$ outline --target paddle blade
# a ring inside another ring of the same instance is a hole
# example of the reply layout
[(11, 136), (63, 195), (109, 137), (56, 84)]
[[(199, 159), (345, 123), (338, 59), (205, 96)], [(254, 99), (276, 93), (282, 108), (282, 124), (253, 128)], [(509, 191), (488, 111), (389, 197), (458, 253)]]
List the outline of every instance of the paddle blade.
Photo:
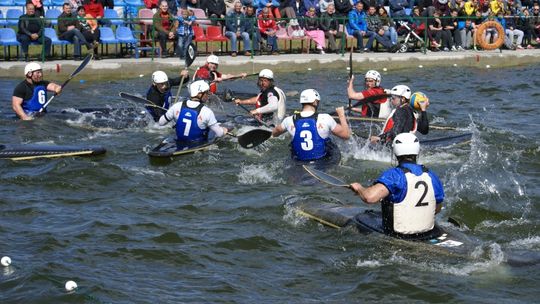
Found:
[(197, 55), (197, 53), (196, 46), (192, 43), (190, 43), (187, 48), (186, 54), (185, 65), (186, 68), (190, 67), (191, 65), (194, 61)]
[(142, 103), (146, 104), (151, 103), (150, 101), (142, 97), (138, 96), (123, 92), (120, 92), (119, 95), (120, 97), (130, 101)]
[(238, 137), (238, 142), (240, 146), (244, 148), (249, 149), (253, 148), (261, 144), (271, 137), (272, 133), (271, 131), (264, 129), (253, 129), (239, 136)]
[(93, 57), (93, 54), (88, 54), (84, 59), (76, 70), (71, 73), (70, 78), (72, 78), (82, 71), (90, 61)]
[(303, 168), (311, 175), (320, 181), (330, 185), (349, 188), (351, 186), (348, 184), (344, 181), (338, 178), (324, 172), (305, 165), (303, 165)]

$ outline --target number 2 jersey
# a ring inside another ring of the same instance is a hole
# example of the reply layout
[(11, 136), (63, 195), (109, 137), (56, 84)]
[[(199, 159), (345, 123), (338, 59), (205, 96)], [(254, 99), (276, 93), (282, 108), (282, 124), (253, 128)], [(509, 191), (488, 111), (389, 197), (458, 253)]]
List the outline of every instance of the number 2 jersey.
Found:
[(382, 173), (375, 183), (381, 183), (389, 190), (390, 194), (382, 201), (383, 224), (385, 232), (390, 234), (405, 235), (417, 234), (429, 231), (433, 229), (435, 216), (436, 204), (440, 204), (444, 199), (444, 192), (443, 187), (438, 177), (432, 172), (423, 166), (418, 164), (410, 163), (402, 163), (398, 167), (390, 169)]
[(286, 118), (282, 122), (281, 127), (287, 130), (293, 137), (291, 144), (293, 156), (296, 160), (307, 161), (320, 159), (326, 156), (327, 152), (327, 145), (330, 140), (330, 135), (332, 131), (337, 125), (336, 121), (328, 114), (319, 114), (315, 112), (302, 112)]
[(35, 112), (39, 112), (40, 110), (47, 101), (47, 87), (50, 82), (46, 81), (43, 81), (33, 84), (30, 83), (25, 80), (18, 84), (14, 89), (13, 96), (18, 97), (23, 99), (22, 107), (26, 114), (31, 114)]

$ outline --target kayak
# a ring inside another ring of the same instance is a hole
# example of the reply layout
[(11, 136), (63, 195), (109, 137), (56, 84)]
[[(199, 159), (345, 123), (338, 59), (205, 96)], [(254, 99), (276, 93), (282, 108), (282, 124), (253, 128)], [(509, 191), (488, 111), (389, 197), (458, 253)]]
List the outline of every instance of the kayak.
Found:
[(40, 158), (54, 158), (59, 157), (82, 156), (92, 156), (104, 154), (106, 153), (106, 149), (99, 146), (73, 146), (51, 145), (45, 145), (33, 144), (25, 145), (23, 144), (13, 145), (7, 144), (9, 145), (0, 145), (0, 158), (4, 159), (19, 160), (28, 160)]
[(431, 139), (420, 139), (420, 141), (421, 145), (429, 147), (446, 147), (454, 145), (458, 145), (469, 144), (471, 141), (472, 137), (472, 133), (463, 133), (465, 134), (461, 134), (452, 136), (448, 136)]
[(152, 149), (147, 153), (149, 157), (156, 158), (167, 158), (189, 154), (194, 153), (198, 151), (202, 151), (207, 150), (217, 142), (217, 138), (214, 137), (206, 141), (182, 142), (174, 140), (176, 139), (168, 138), (164, 139), (161, 143)]
[[(370, 210), (361, 207), (350, 205), (345, 205), (329, 202), (301, 202), (294, 205), (299, 215), (309, 218), (329, 227), (340, 229), (345, 227), (352, 226), (362, 233), (372, 233), (385, 234), (382, 224), (382, 216), (380, 211)], [(438, 225), (436, 223), (434, 229), (426, 233), (407, 238), (404, 240), (419, 242), (455, 251), (463, 251), (466, 246), (467, 241), (465, 237), (456, 232), (450, 232), (446, 231)], [(405, 239), (402, 237), (388, 235), (401, 239)]]

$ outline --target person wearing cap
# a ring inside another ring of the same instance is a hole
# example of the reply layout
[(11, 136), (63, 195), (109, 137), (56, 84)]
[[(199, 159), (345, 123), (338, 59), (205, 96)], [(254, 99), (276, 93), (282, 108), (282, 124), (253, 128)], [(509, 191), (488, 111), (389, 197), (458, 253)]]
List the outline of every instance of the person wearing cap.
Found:
[(247, 75), (247, 73), (241, 73), (237, 75), (231, 74), (223, 74), (217, 71), (219, 64), (219, 58), (215, 55), (208, 55), (205, 65), (202, 66), (197, 69), (193, 77), (193, 81), (200, 80), (204, 80), (210, 83), (210, 93), (217, 93), (217, 83), (232, 78), (245, 78)]
[(43, 80), (42, 66), (36, 62), (30, 62), (24, 68), (25, 79), (16, 86), (13, 92), (12, 99), (12, 109), (21, 120), (31, 120), (34, 113), (39, 112), (47, 101), (47, 91), (50, 91), (56, 94), (60, 94), (62, 87), (55, 83)]
[(153, 119), (157, 122), (162, 115), (168, 110), (170, 106), (173, 102), (173, 97), (171, 91), (171, 86), (178, 86), (182, 82), (182, 78), (186, 79), (189, 78), (188, 70), (182, 70), (179, 77), (169, 79), (166, 73), (162, 71), (157, 71), (152, 74), (152, 85), (148, 89), (146, 95), (146, 99), (151, 102), (153, 106), (146, 106), (148, 113), (152, 115)]
[(200, 142), (206, 141), (209, 137), (209, 131), (212, 131), (216, 137), (223, 137), (228, 131), (228, 129), (220, 126), (215, 117), (213, 111), (204, 104), (208, 99), (209, 93), (209, 84), (202, 80), (198, 80), (190, 84), (190, 99), (184, 102), (178, 102), (168, 109), (166, 113), (160, 117), (159, 124), (163, 126), (173, 120), (176, 124), (175, 128), (176, 132), (176, 140), (180, 142), (184, 142), (188, 143), (201, 141)]
[(255, 105), (255, 109), (251, 111), (251, 114), (264, 121), (271, 121), (279, 125), (285, 116), (286, 106), (286, 95), (281, 89), (274, 85), (274, 75), (272, 71), (268, 69), (264, 69), (259, 72), (257, 84), (260, 89), (260, 93), (253, 97), (246, 99), (235, 99), (234, 102), (238, 105)]
[(391, 111), (391, 107), (387, 97), (388, 96), (384, 89), (381, 86), (381, 76), (379, 72), (374, 70), (370, 70), (366, 72), (364, 79), (365, 85), (363, 91), (357, 92), (353, 89), (354, 75), (352, 75), (349, 81), (347, 90), (348, 94), (348, 98), (355, 100), (361, 101), (361, 108), (354, 107), (350, 110), (361, 113), (362, 116), (367, 117), (387, 118)]
[(430, 235), (435, 230), (435, 214), (440, 212), (445, 195), (441, 181), (436, 174), (422, 165), (417, 163), (420, 147), (419, 139), (413, 133), (401, 133), (394, 138), (392, 146), (393, 152), (399, 164), (395, 167), (384, 171), (372, 186), (365, 187), (358, 183), (350, 183), (350, 187), (366, 204), (374, 204), (381, 203), (383, 229), (385, 234), (407, 239), (424, 238)]
[[(391, 102), (395, 109), (391, 113), (387, 119), (383, 127), (383, 132), (377, 136), (371, 136), (370, 141), (373, 143), (391, 143), (394, 138), (397, 134), (408, 132), (416, 132), (417, 124), (413, 109), (410, 105), (410, 100), (412, 93), (409, 87), (404, 85), (397, 85), (390, 90), (391, 98), (390, 96)], [(427, 119), (427, 115), (423, 115), (421, 116)]]
[(339, 124), (328, 114), (318, 113), (317, 111), (321, 98), (319, 93), (313, 89), (307, 89), (302, 92), (300, 96), (300, 102), (302, 106), (301, 112), (285, 118), (282, 123), (275, 127), (272, 132), (272, 136), (276, 137), (288, 131), (292, 135), (291, 150), (293, 159), (300, 161), (314, 161), (329, 157), (337, 148), (332, 142), (330, 136), (332, 134), (340, 138), (345, 140), (349, 139), (351, 133), (345, 116), (343, 107), (335, 108), (339, 118)]

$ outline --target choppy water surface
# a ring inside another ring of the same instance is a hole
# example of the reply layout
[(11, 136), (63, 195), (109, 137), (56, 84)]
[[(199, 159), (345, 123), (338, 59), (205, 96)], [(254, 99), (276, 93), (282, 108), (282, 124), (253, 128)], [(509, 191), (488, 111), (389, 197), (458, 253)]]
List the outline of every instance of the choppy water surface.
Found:
[[(528, 302), (537, 301), (540, 270), (539, 199), (540, 195), (539, 131), (540, 66), (536, 66), (507, 69), (416, 69), (383, 75), (383, 87), (404, 83), (429, 95), (431, 101), (430, 116), (436, 124), (456, 126), (474, 134), (471, 146), (426, 150), (420, 160), (439, 174), (447, 191), (446, 207), (438, 219), (443, 223), (451, 215), (467, 225), (461, 231), (477, 241), (468, 255), (454, 255), (377, 235), (362, 235), (350, 229), (336, 231), (299, 217), (287, 206), (298, 201), (322, 201), (361, 202), (345, 189), (300, 180), (287, 166), (289, 138), (275, 139), (256, 150), (243, 150), (230, 138), (208, 152), (185, 156), (168, 163), (151, 163), (142, 149), (156, 144), (173, 130), (148, 124), (120, 112), (113, 118), (96, 117), (89, 114), (51, 115), (28, 123), (9, 119), (11, 92), (18, 79), (0, 79), (2, 96), (0, 136), (2, 143), (103, 144), (108, 150), (107, 156), (95, 158), (69, 158), (20, 162), (0, 161), (0, 254), (12, 257), (12, 267), (0, 268), (0, 303), (123, 303), (236, 302), (240, 303), (383, 302)], [(93, 107), (139, 107), (117, 97), (119, 91), (143, 94), (149, 82), (149, 76), (126, 81), (71, 83), (62, 96), (51, 102), (50, 110)], [(343, 154), (342, 165), (329, 171), (346, 180), (368, 184), (390, 165), (390, 155), (368, 151), (362, 138), (339, 144)], [(288, 92), (316, 87), (324, 98), (322, 109), (328, 111), (345, 102), (347, 70), (278, 74), (278, 85)], [(231, 82), (227, 86), (238, 91), (256, 93), (255, 79)], [(218, 113), (244, 115), (241, 109), (228, 104), (212, 105)], [(62, 283), (74, 279), (80, 286), (74, 293), (65, 293)], [(358, 134), (378, 133), (379, 125), (368, 125), (356, 130)], [(297, 97), (289, 99), (289, 109), (297, 108)], [(448, 131), (431, 131), (430, 137), (444, 136)]]

